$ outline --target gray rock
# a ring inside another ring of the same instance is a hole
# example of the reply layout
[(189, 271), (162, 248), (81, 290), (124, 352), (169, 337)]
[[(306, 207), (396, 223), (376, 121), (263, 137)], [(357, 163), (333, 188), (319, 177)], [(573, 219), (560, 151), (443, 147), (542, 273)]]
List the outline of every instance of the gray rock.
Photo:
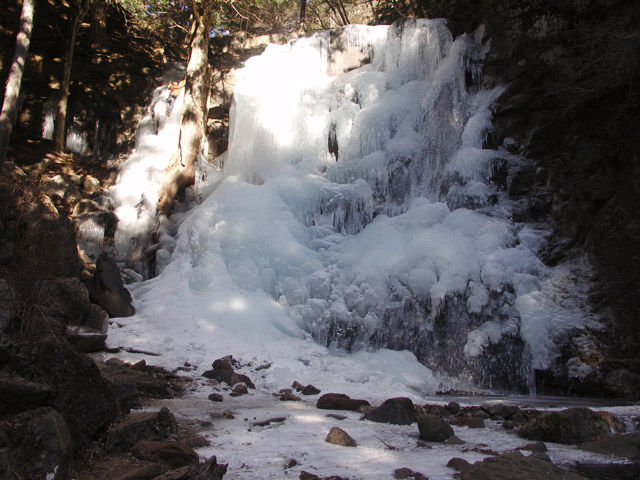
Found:
[(326, 442), (342, 446), (352, 447), (356, 447), (357, 445), (354, 439), (350, 436), (343, 430), (337, 427), (332, 427), (324, 441)]
[(421, 440), (435, 442), (443, 442), (454, 435), (454, 430), (447, 422), (440, 418), (433, 415), (426, 414), (417, 416), (417, 421)]

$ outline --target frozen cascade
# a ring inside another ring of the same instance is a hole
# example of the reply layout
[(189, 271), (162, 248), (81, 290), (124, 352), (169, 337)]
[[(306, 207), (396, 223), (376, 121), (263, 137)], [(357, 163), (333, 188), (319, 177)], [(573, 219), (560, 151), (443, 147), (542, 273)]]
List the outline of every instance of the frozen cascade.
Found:
[[(386, 349), (411, 351), (421, 363), (439, 374), (439, 384), (430, 376), (430, 388), (477, 385), (493, 389), (530, 390), (532, 370), (550, 367), (557, 353), (557, 342), (567, 331), (593, 321), (574, 300), (558, 301), (551, 285), (566, 267), (548, 268), (537, 257), (548, 231), (511, 221), (514, 202), (507, 197), (503, 167), (521, 161), (504, 150), (484, 147), (491, 130), (491, 105), (503, 90), (479, 88), (486, 45), (466, 35), (453, 39), (443, 20), (409, 20), (389, 26), (349, 26), (334, 32), (323, 32), (279, 46), (270, 45), (262, 55), (250, 59), (240, 72), (231, 114), (230, 139), (223, 176), (204, 188), (208, 196), (186, 216), (182, 216), (170, 262), (159, 276), (134, 288), (138, 312), (131, 329), (152, 317), (167, 332), (138, 334), (141, 345), (176, 342), (180, 332), (191, 332), (196, 338), (173, 347), (189, 362), (224, 344), (224, 353), (289, 348), (302, 348), (312, 357), (322, 345), (334, 351), (360, 352)], [(130, 231), (149, 227), (140, 211), (122, 199), (118, 215)], [(155, 203), (155, 191), (148, 191), (144, 202)], [(307, 344), (309, 336), (317, 342), (315, 348)], [(151, 157), (155, 169), (164, 164)], [(131, 242), (130, 233), (117, 241)], [(408, 365), (406, 356), (393, 358)], [(116, 193), (124, 199), (128, 188)]]

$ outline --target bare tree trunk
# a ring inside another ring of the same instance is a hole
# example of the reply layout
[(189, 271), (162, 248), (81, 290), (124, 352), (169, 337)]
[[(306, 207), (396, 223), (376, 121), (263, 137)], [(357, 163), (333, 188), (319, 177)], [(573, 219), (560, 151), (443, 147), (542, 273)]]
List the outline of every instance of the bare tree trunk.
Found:
[(20, 22), (20, 27), (17, 35), (15, 51), (9, 75), (7, 81), (2, 109), (0, 116), (0, 165), (4, 161), (11, 133), (17, 117), (18, 109), (18, 102), (23, 72), (26, 64), (33, 22), (33, 17), (34, 9), (33, 0), (23, 0)]
[(306, 12), (307, 0), (300, 0), (300, 9), (299, 18), (300, 24), (302, 27), (306, 21)]
[(207, 105), (210, 87), (208, 60), (209, 30), (209, 16), (206, 6), (199, 10), (195, 4), (190, 39), (190, 51), (185, 80), (185, 91), (178, 150), (169, 164), (158, 202), (158, 210), (166, 214), (170, 212), (177, 194), (187, 186), (193, 184), (195, 179), (196, 163), (199, 155), (203, 152), (206, 130)]
[(54, 126), (54, 138), (56, 151), (63, 152), (65, 147), (66, 126), (67, 108), (70, 90), (71, 77), (75, 45), (82, 21), (89, 9), (91, 2), (90, 0), (82, 0), (74, 19), (71, 33), (65, 54), (63, 69), (63, 77), (58, 100), (56, 116)]

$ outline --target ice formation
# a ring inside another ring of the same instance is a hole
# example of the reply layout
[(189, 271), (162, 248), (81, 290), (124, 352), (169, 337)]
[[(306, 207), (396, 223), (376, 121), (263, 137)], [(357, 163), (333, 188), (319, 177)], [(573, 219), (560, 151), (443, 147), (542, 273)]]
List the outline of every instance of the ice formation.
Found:
[[(305, 350), (288, 356), (319, 355), (321, 345), (334, 352), (385, 349), (412, 352), (421, 363), (456, 385), (477, 385), (490, 388), (528, 390), (533, 369), (549, 367), (556, 353), (556, 339), (585, 320), (576, 302), (559, 300), (549, 285), (560, 273), (543, 265), (536, 255), (545, 241), (545, 231), (513, 222), (503, 168), (521, 161), (503, 149), (486, 149), (486, 140), (491, 131), (491, 107), (502, 89), (481, 90), (482, 62), (488, 46), (467, 35), (453, 39), (443, 20), (409, 20), (389, 26), (348, 26), (337, 32), (323, 32), (282, 45), (270, 45), (262, 55), (250, 59), (240, 73), (231, 114), (230, 141), (223, 174), (210, 174), (201, 204), (186, 214), (174, 215), (175, 240), (161, 227), (160, 276), (134, 287), (138, 314), (123, 331), (143, 345), (162, 345), (180, 358), (192, 360), (216, 354), (237, 353), (277, 358), (285, 348)], [(125, 250), (150, 232), (159, 179), (167, 156), (153, 153), (170, 135), (149, 139), (151, 152), (127, 163), (114, 194), (120, 219), (118, 247)], [(436, 385), (428, 369), (421, 373)]]

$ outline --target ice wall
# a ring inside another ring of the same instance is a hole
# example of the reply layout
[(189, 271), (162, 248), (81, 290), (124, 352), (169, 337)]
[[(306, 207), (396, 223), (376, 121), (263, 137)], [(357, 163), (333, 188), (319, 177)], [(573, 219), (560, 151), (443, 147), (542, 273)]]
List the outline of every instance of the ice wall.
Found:
[[(311, 336), (317, 342), (337, 351), (387, 348), (412, 351), (423, 364), (449, 378), (452, 385), (478, 385), (496, 389), (529, 390), (533, 368), (549, 368), (556, 354), (557, 339), (587, 321), (578, 298), (560, 298), (554, 288), (563, 269), (550, 270), (536, 257), (548, 234), (542, 227), (521, 225), (511, 219), (514, 205), (505, 192), (508, 167), (521, 161), (502, 149), (490, 150), (484, 145), (491, 130), (491, 105), (502, 91), (480, 89), (486, 45), (466, 35), (453, 39), (443, 20), (410, 20), (388, 26), (350, 26), (338, 31), (319, 33), (282, 46), (271, 45), (261, 56), (250, 59), (240, 74), (231, 114), (230, 139), (223, 179), (206, 189), (211, 194), (181, 222), (168, 268), (138, 294), (139, 301), (183, 305), (188, 314), (214, 329), (239, 327), (238, 335), (276, 330), (295, 337)], [(121, 201), (122, 222), (127, 222), (132, 202)], [(168, 315), (176, 310), (155, 308), (154, 315)], [(154, 203), (154, 192), (148, 192), (144, 202)], [(132, 241), (130, 232), (119, 243)], [(129, 216), (141, 215), (139, 208)]]

